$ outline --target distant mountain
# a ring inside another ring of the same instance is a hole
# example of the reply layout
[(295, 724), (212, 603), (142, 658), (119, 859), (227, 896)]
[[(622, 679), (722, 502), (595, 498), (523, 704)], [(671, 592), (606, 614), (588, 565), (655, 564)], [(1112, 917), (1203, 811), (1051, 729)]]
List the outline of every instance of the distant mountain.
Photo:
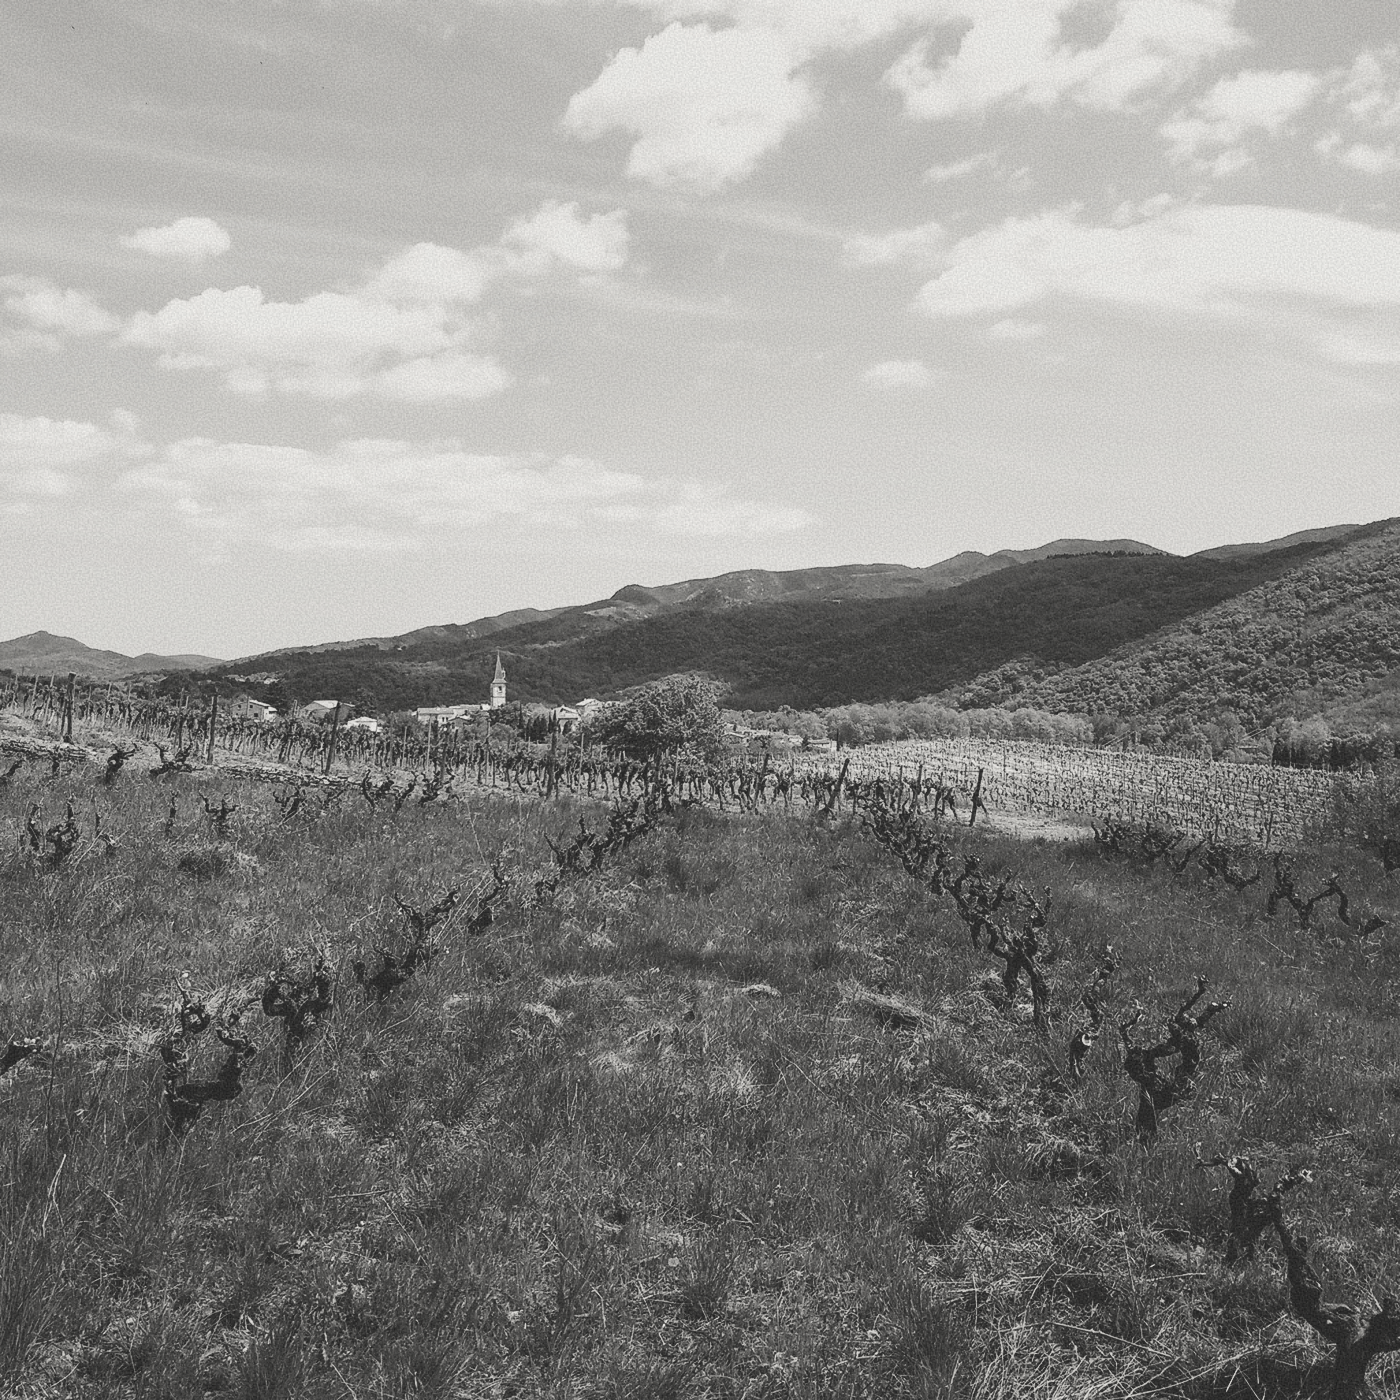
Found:
[(1230, 559), (1252, 554), (1264, 553), (1304, 543), (1327, 542), (1342, 539), (1364, 527), (1353, 524), (1305, 530), (1267, 542), (1229, 544), (1201, 551), (1191, 557), (1200, 558)]
[(182, 670), (196, 670), (225, 664), (217, 658), (192, 654), (169, 656), (146, 653), (133, 657), (111, 651), (91, 648), (73, 638), (38, 631), (0, 643), (0, 668), (31, 674), (66, 674), (72, 672), (98, 679), (118, 679), (129, 675)]
[(819, 567), (786, 571), (743, 570), (712, 577), (652, 586), (628, 584), (606, 599), (554, 609), (519, 609), (461, 624), (436, 624), (394, 636), (373, 637), (288, 648), (239, 660), (240, 665), (288, 655), (373, 648), (390, 651), (443, 642), (458, 645), (532, 624), (559, 622), (552, 636), (558, 640), (648, 618), (680, 608), (727, 608), (779, 602), (906, 597), (955, 586), (1012, 566), (1059, 556), (1094, 554), (1160, 555), (1163, 551), (1138, 541), (1064, 539), (1030, 550), (1001, 550), (989, 555), (969, 550), (927, 567), (877, 563)]
[(1351, 528), (1347, 533), (1306, 532), (1312, 540), (1283, 550), (1213, 561), (1235, 567), (1315, 550), (1299, 567), (1076, 667), (1020, 685), (1015, 701), (1058, 711), (1102, 710), (1159, 721), (1204, 720), (1230, 709), (1251, 729), (1280, 714), (1325, 714), (1344, 727), (1362, 729), (1400, 717), (1400, 519)]
[(1342, 548), (1345, 536), (1227, 559), (1174, 557), (1131, 542), (1065, 542), (1025, 553), (1028, 559), (973, 555), (957, 566), (975, 575), (959, 583), (929, 583), (926, 570), (876, 565), (775, 574), (753, 571), (645, 589), (635, 585), (598, 604), (563, 610), (477, 636), (469, 625), (428, 628), (382, 644), (314, 651), (307, 649), (237, 663), (239, 670), (276, 670), (299, 695), (341, 695), (362, 708), (389, 709), (484, 698), (496, 649), (505, 657), (512, 698), (549, 702), (608, 695), (662, 675), (699, 670), (724, 683), (734, 708), (812, 707), (1002, 687), (1014, 702), (1030, 683), (1084, 665)]

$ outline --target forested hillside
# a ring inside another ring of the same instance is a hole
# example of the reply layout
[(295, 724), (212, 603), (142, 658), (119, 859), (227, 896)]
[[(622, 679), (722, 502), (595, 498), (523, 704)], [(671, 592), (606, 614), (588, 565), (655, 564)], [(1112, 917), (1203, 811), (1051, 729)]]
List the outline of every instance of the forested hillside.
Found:
[(1052, 671), (1084, 664), (1338, 550), (1335, 541), (1316, 541), (1228, 560), (1136, 554), (1056, 557), (1009, 567), (961, 585), (915, 597), (784, 602), (713, 608), (695, 606), (608, 626), (582, 637), (564, 614), (474, 638), (441, 629), (389, 652), (377, 646), (331, 651), (283, 653), (221, 669), (220, 675), (275, 669), (299, 697), (335, 695), (376, 711), (483, 697), (498, 648), (508, 668), (512, 698), (554, 702), (607, 694), (668, 673), (704, 671), (730, 687), (726, 702), (738, 708), (813, 707), (859, 700), (904, 699), (955, 689), (1011, 663), (1015, 673)]
[[(1168, 722), (1185, 718), (1200, 720), (1230, 709), (1251, 729), (1282, 712), (1301, 716), (1326, 711), (1362, 727), (1393, 716), (1396, 672), (1400, 665), (1400, 523), (1382, 522), (1354, 534), (1344, 546), (1157, 634), (1125, 645), (1096, 660), (1030, 683), (1017, 692), (1016, 701), (1061, 712), (1107, 711)], [(1010, 696), (983, 698), (986, 704)]]

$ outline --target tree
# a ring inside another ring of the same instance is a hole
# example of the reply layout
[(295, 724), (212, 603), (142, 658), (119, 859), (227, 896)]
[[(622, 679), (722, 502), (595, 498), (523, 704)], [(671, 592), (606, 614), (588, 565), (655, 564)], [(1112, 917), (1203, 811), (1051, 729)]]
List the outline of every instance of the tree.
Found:
[(278, 679), (264, 684), (262, 698), (264, 702), (273, 706), (281, 717), (288, 717), (297, 709), (297, 699), (284, 680)]
[(622, 749), (632, 757), (648, 759), (682, 752), (707, 759), (717, 758), (724, 746), (724, 727), (714, 685), (696, 677), (673, 677), (645, 686), (627, 700), (611, 707), (595, 726), (600, 739), (606, 745)]

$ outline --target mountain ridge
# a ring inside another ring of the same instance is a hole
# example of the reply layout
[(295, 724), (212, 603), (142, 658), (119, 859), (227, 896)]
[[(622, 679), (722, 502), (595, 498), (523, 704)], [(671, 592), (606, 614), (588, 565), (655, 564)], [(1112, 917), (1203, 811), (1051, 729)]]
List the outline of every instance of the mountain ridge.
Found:
[(462, 642), (537, 623), (547, 623), (565, 615), (586, 617), (607, 625), (639, 620), (676, 607), (729, 607), (796, 598), (849, 598), (906, 596), (934, 588), (955, 587), (974, 578), (1015, 565), (1072, 554), (1166, 554), (1154, 546), (1128, 539), (1098, 541), (1066, 538), (1028, 550), (964, 551), (928, 566), (879, 563), (820, 566), (782, 571), (750, 569), (659, 585), (626, 584), (604, 599), (546, 609), (521, 608), (463, 623), (430, 624), (404, 633), (280, 648), (235, 659), (235, 665), (284, 655), (375, 647), (386, 650), (449, 637)]
[[(1258, 725), (1281, 708), (1364, 716), (1368, 697), (1378, 718), (1385, 713), (1384, 703), (1374, 700), (1400, 683), (1400, 519), (1358, 527), (1327, 541), (1319, 531), (1292, 549), (1341, 545), (1274, 579), (1080, 665), (1023, 683), (1015, 691), (1016, 702), (1059, 712), (1096, 708), (1167, 724), (1194, 719), (1214, 708), (1233, 712), (1247, 725)], [(1008, 695), (980, 679), (984, 701), (996, 704)], [(1233, 562), (1267, 556), (1239, 554)]]
[[(377, 646), (283, 653), (237, 667), (277, 673), (296, 694), (336, 694), (361, 707), (389, 710), (483, 698), (497, 648), (505, 656), (512, 697), (551, 704), (608, 695), (670, 673), (703, 671), (723, 683), (731, 708), (818, 707), (949, 694), (997, 677), (1007, 685), (1005, 696), (963, 703), (1030, 703), (1020, 692), (1030, 683), (1088, 663), (1339, 550), (1364, 526), (1268, 551), (1244, 550), (1228, 558), (1139, 553), (1053, 553), (1017, 566), (996, 568), (955, 586), (892, 597), (791, 597), (733, 607), (688, 583), (675, 586), (679, 602), (643, 616), (627, 615), (647, 602), (632, 585), (606, 608), (578, 607), (474, 637), (464, 625), (425, 629), (389, 650)], [(869, 575), (871, 566), (851, 566), (838, 576), (844, 589), (853, 570)], [(748, 573), (731, 591), (744, 593), (755, 577)]]
[(90, 647), (74, 638), (39, 630), (0, 643), (0, 667), (13, 671), (63, 673), (71, 671), (101, 679), (119, 679), (127, 676), (177, 670), (198, 671), (226, 664), (222, 659), (198, 654), (163, 655), (147, 652), (132, 656), (109, 650)]

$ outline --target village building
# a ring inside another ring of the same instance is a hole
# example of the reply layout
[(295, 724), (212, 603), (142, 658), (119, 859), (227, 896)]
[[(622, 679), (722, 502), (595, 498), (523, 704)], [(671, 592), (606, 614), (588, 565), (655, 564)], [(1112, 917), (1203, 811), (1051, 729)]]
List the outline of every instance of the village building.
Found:
[(337, 720), (343, 723), (351, 717), (354, 707), (347, 702), (330, 699), (319, 699), (302, 706), (298, 713), (300, 717), (315, 722), (332, 722)]
[(275, 720), (278, 715), (276, 708), (270, 704), (250, 697), (245, 693), (236, 697), (228, 706), (228, 713), (235, 718), (252, 720), (261, 723), (269, 723)]
[(489, 687), (489, 701), (481, 703), (466, 703), (420, 707), (414, 710), (414, 717), (420, 723), (426, 725), (436, 724), (440, 727), (462, 724), (483, 713), (503, 707), (506, 703), (506, 675), (499, 653), (497, 653), (494, 675)]
[(421, 724), (430, 725), (435, 722), (441, 727), (451, 724), (460, 724), (485, 712), (491, 707), (486, 704), (465, 703), (463, 704), (420, 707), (414, 711), (414, 717)]

